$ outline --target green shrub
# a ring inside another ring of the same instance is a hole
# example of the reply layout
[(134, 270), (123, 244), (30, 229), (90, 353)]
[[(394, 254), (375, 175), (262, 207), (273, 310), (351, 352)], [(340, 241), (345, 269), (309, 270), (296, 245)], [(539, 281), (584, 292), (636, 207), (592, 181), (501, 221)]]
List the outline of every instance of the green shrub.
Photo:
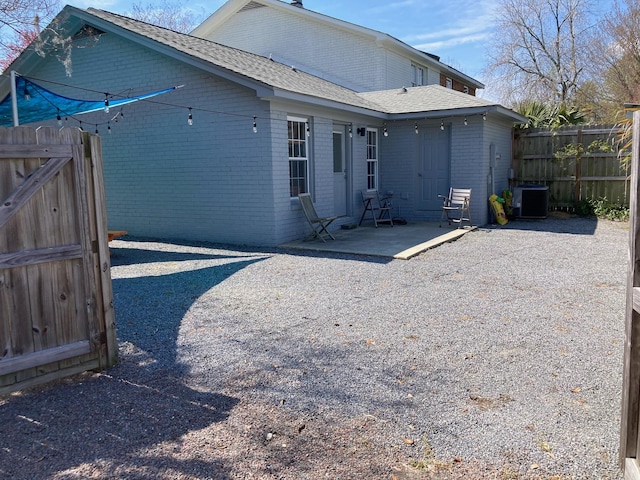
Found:
[[(629, 208), (623, 205), (611, 203), (604, 196), (596, 200), (591, 200), (581, 201), (579, 205), (586, 202), (590, 205), (592, 214), (600, 218), (619, 221), (629, 221)], [(577, 208), (577, 214), (578, 212), (578, 206)]]

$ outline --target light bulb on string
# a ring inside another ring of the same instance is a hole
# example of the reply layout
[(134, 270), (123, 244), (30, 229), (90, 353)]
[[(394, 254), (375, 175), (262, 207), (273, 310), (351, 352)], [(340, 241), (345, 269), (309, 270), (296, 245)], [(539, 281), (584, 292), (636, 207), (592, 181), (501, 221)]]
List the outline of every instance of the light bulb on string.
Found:
[(442, 120), (441, 123), (440, 128), (443, 132), (445, 128), (444, 123)]
[(255, 115), (253, 118), (253, 123), (252, 127), (253, 133), (257, 133), (258, 131), (256, 120), (257, 117)]
[(483, 121), (486, 121), (487, 115), (486, 113), (483, 113)]
[(110, 122), (108, 122), (108, 124), (107, 128), (108, 134), (111, 134), (112, 132), (110, 124)]
[(465, 117), (464, 120), (464, 124), (465, 126), (468, 125), (467, 117)]
[(386, 137), (388, 137), (389, 134), (388, 131), (386, 124), (386, 122), (383, 126), (383, 135)]
[(81, 131), (84, 131), (82, 125), (82, 121), (79, 121), (79, 127)]
[(96, 123), (95, 130), (95, 134), (98, 135), (99, 135), (98, 126)]
[(60, 114), (60, 110), (58, 107), (57, 112), (57, 120), (58, 126), (62, 126), (62, 119)]
[(419, 128), (417, 122), (414, 125), (414, 130), (416, 135), (419, 134)]
[(23, 92), (24, 97), (26, 101), (30, 101), (31, 100), (31, 96), (29, 91), (27, 87), (25, 85)]
[(109, 101), (107, 92), (106, 94), (105, 92), (104, 109), (105, 113), (109, 113), (110, 109)]
[(192, 109), (193, 108), (189, 107), (188, 121), (188, 125), (191, 126), (193, 125), (193, 120)]
[(348, 129), (348, 133), (350, 138), (353, 138), (353, 133), (352, 124), (350, 124)]
[(308, 122), (306, 124), (306, 136), (309, 137), (310, 137), (310, 128)]

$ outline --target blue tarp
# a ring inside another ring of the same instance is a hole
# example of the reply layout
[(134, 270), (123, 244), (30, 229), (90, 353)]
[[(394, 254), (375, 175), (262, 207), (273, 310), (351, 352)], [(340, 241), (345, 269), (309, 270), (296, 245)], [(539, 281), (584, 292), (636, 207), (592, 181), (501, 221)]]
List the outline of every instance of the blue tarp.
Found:
[[(33, 82), (21, 76), (16, 76), (16, 86), (19, 124), (25, 124), (55, 119), (59, 116), (64, 117), (97, 111), (105, 109), (105, 98), (96, 101), (75, 99), (56, 94)], [(109, 95), (109, 108), (115, 108), (123, 105), (142, 100), (173, 91), (179, 87), (172, 87), (166, 89), (141, 95), (123, 98), (115, 98)], [(0, 102), (0, 126), (13, 126), (13, 119), (11, 93)]]

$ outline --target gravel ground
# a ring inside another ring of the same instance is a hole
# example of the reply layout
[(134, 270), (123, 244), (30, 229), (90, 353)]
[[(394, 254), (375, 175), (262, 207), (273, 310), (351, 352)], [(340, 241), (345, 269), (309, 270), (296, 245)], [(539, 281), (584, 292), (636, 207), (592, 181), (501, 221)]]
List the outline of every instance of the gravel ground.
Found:
[(312, 254), (129, 240), (112, 242), (112, 272), (121, 363), (108, 372), (81, 374), (51, 385), (0, 398), (0, 478), (25, 479), (129, 478), (222, 479), (622, 479), (617, 466), (623, 355), (625, 284), (628, 224), (577, 218), (552, 218), (542, 221), (519, 221), (500, 228), (484, 228), (406, 261), (332, 254)]

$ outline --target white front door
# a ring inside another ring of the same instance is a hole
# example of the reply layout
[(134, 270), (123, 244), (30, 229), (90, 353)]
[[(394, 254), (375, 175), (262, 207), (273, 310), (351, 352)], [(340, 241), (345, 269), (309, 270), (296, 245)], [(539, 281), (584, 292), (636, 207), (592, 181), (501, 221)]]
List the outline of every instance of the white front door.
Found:
[(347, 167), (344, 129), (333, 132), (333, 160), (334, 194), (334, 215), (343, 216), (347, 215)]

